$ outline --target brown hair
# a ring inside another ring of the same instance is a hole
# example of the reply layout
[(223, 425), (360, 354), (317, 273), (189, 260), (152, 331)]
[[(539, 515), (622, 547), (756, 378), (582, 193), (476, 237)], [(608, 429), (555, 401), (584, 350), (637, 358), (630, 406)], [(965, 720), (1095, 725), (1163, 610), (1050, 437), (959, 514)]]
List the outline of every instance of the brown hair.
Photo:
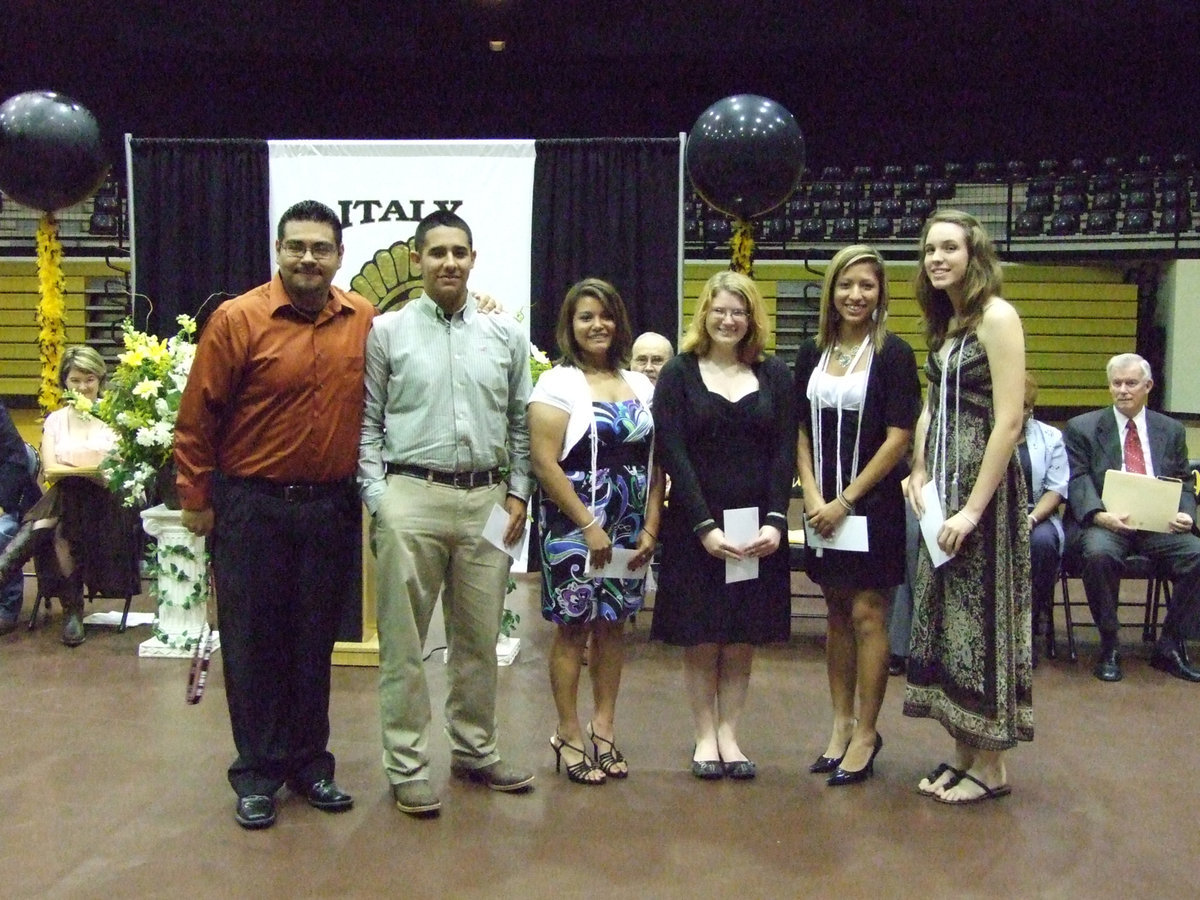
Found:
[(869, 334), (872, 345), (877, 352), (882, 350), (886, 333), (885, 325), (889, 301), (883, 257), (873, 248), (864, 244), (846, 246), (834, 255), (826, 271), (822, 286), (816, 342), (819, 349), (824, 349), (837, 341), (837, 330), (840, 318), (833, 301), (836, 284), (844, 271), (854, 265), (865, 262), (873, 264), (879, 285), (879, 293), (877, 310), (870, 327)]
[(616, 288), (608, 282), (598, 278), (585, 278), (570, 288), (561, 307), (556, 328), (556, 342), (561, 354), (561, 364), (580, 368), (580, 350), (574, 338), (573, 319), (581, 299), (588, 297), (597, 300), (614, 321), (615, 331), (607, 353), (606, 362), (607, 369), (614, 370), (628, 367), (632, 343), (632, 332), (625, 306)]
[(944, 223), (956, 225), (962, 230), (968, 253), (968, 263), (964, 281), (965, 301), (959, 331), (968, 331), (977, 326), (983, 315), (983, 308), (991, 298), (1000, 294), (1002, 289), (1002, 272), (994, 246), (986, 231), (974, 216), (957, 210), (938, 210), (927, 221), (922, 231), (918, 252), (918, 266), (914, 281), (916, 298), (923, 315), (926, 339), (930, 349), (937, 350), (945, 341), (954, 310), (946, 291), (933, 288), (924, 266), (925, 249), (929, 232), (934, 225)]

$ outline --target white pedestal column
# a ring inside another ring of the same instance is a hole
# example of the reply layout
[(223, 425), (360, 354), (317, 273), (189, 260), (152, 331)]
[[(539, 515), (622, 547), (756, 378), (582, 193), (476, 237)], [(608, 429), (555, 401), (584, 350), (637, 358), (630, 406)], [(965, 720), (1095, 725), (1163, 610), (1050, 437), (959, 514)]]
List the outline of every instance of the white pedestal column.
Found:
[[(145, 657), (187, 658), (193, 656), (207, 619), (208, 590), (206, 576), (205, 539), (194, 535), (181, 525), (181, 510), (172, 510), (161, 504), (141, 512), (144, 530), (157, 540), (157, 562), (159, 573), (154, 593), (158, 605), (153, 637), (139, 645), (138, 656)], [(214, 633), (213, 650), (219, 648), (219, 635)]]

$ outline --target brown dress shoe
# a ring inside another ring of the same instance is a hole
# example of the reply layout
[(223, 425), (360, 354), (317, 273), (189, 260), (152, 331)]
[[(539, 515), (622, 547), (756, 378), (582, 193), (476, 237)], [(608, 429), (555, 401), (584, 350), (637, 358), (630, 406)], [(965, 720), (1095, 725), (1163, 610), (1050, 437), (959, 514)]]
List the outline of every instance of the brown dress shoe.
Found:
[(459, 765), (452, 765), (452, 772), (457, 776), (486, 786), (493, 790), (504, 792), (519, 792), (530, 788), (534, 779), (533, 773), (508, 764), (498, 760), (490, 765), (476, 768), (470, 768)]
[(430, 817), (438, 814), (441, 806), (441, 801), (434, 792), (427, 780), (415, 780), (392, 785), (392, 791), (394, 800), (398, 809), (407, 814), (419, 817)]

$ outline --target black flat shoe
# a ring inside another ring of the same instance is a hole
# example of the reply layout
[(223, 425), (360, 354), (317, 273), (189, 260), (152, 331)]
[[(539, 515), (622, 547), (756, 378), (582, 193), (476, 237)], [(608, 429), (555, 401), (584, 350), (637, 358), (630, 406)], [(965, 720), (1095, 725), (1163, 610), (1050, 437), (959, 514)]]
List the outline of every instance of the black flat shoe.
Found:
[(1102, 651), (1093, 669), (1093, 676), (1099, 680), (1107, 682), (1119, 682), (1123, 676), (1120, 664), (1120, 655), (1116, 649)]
[(725, 774), (723, 763), (719, 760), (693, 760), (691, 764), (691, 773), (696, 777), (703, 780), (719, 780), (723, 778)]
[(245, 829), (262, 829), (272, 826), (276, 820), (275, 801), (273, 797), (265, 795), (250, 795), (239, 798), (235, 810), (235, 820)]
[(842, 769), (839, 765), (835, 772), (827, 779), (827, 786), (842, 786), (861, 783), (873, 775), (873, 766), (875, 758), (881, 750), (883, 743), (881, 735), (877, 734), (873, 751), (867, 763), (861, 770), (849, 771)]
[(741, 760), (743, 761), (725, 762), (722, 763), (724, 774), (728, 778), (736, 780), (750, 780), (756, 778), (756, 764), (749, 760)]

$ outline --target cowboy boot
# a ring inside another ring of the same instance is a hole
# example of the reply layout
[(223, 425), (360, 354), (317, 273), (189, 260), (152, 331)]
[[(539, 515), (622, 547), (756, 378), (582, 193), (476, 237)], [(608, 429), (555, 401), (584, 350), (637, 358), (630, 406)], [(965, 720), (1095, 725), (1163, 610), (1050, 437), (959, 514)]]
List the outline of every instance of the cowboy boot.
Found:
[(53, 528), (35, 529), (33, 521), (21, 525), (7, 545), (0, 553), (0, 584), (5, 583), (19, 572), (24, 566), (42, 547), (51, 537)]
[(82, 569), (78, 565), (66, 581), (61, 599), (65, 619), (60, 641), (66, 646), (74, 647), (84, 642), (85, 637), (82, 619), (84, 603)]

